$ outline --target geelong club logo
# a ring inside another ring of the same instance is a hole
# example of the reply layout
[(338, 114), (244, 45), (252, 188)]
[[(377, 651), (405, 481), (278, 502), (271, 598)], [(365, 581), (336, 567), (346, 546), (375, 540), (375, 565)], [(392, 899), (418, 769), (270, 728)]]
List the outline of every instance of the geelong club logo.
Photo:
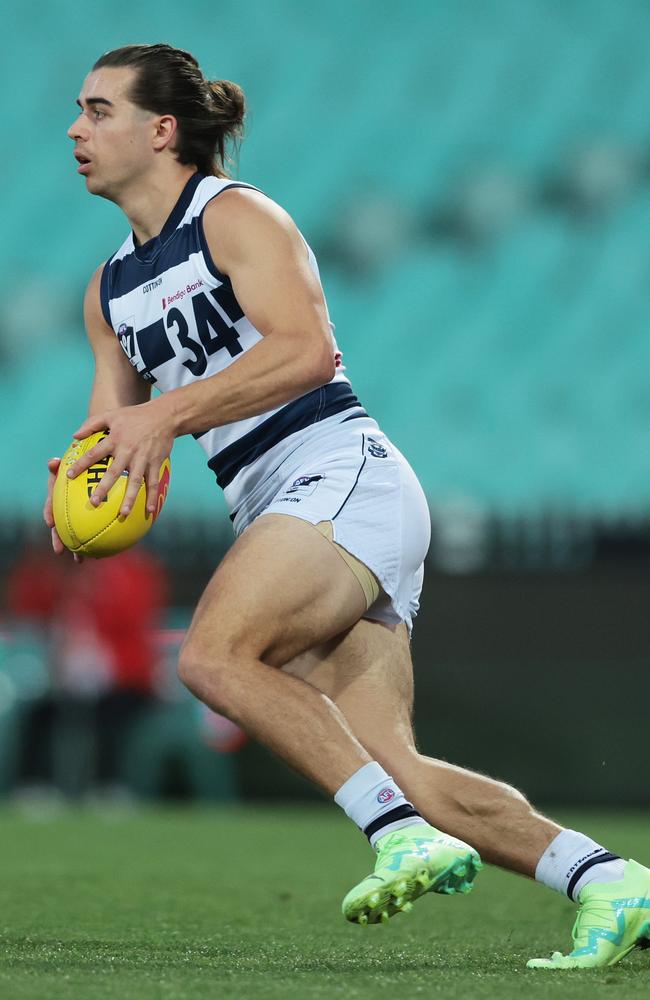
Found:
[(371, 437), (369, 437), (367, 449), (371, 456), (378, 458), (385, 458), (388, 454), (387, 448)]

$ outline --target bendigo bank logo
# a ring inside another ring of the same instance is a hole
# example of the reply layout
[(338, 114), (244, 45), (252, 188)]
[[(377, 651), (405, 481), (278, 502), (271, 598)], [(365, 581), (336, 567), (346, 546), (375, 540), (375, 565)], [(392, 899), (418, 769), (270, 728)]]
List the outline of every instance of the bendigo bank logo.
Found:
[(182, 301), (186, 295), (190, 295), (199, 288), (203, 286), (204, 282), (200, 279), (197, 279), (197, 282), (189, 283), (183, 288), (179, 289), (169, 296), (162, 298), (162, 308), (164, 310), (173, 303)]

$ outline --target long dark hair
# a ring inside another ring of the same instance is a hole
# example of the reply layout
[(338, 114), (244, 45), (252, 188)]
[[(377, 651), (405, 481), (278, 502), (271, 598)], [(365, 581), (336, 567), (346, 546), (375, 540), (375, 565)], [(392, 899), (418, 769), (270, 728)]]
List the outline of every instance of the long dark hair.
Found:
[(196, 60), (189, 52), (162, 43), (147, 45), (129, 45), (105, 53), (94, 64), (93, 71), (104, 67), (129, 67), (136, 71), (129, 98), (138, 107), (156, 114), (171, 114), (177, 119), (178, 129), (174, 150), (180, 163), (196, 165), (199, 171), (207, 175), (227, 176), (226, 165), (228, 143), (242, 137), (245, 111), (244, 93), (238, 85), (226, 80), (206, 80)]

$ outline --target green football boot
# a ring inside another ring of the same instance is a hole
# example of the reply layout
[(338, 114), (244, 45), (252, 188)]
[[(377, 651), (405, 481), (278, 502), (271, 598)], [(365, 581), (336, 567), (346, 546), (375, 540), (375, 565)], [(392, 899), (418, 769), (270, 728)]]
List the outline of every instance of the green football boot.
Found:
[(448, 894), (470, 892), (475, 877), (482, 866), (478, 853), (470, 846), (425, 824), (418, 824), (387, 834), (376, 842), (377, 858), (374, 871), (348, 893), (342, 903), (342, 911), (347, 920), (360, 924), (383, 923), (396, 913), (409, 911), (415, 899), (427, 892), (434, 892)]
[(569, 955), (554, 951), (550, 959), (532, 959), (527, 962), (527, 968), (558, 969), (596, 968), (614, 965), (636, 947), (650, 947), (650, 870), (631, 860), (626, 863), (623, 879), (605, 883), (588, 883), (580, 893), (578, 915), (572, 932), (574, 947)]

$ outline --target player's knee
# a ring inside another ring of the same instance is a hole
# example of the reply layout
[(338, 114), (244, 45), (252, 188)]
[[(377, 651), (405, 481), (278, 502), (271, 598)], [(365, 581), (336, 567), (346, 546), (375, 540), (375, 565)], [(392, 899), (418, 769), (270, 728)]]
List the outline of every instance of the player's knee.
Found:
[(194, 650), (187, 648), (183, 648), (179, 655), (177, 666), (177, 673), (180, 680), (192, 693), (196, 693), (196, 688), (200, 685), (205, 669), (205, 664), (203, 658), (195, 654)]
[(208, 651), (192, 644), (188, 644), (181, 649), (177, 669), (179, 679), (195, 696), (204, 701), (208, 700), (212, 706), (227, 714), (228, 690), (227, 676), (228, 672), (228, 658), (223, 650), (212, 648)]

